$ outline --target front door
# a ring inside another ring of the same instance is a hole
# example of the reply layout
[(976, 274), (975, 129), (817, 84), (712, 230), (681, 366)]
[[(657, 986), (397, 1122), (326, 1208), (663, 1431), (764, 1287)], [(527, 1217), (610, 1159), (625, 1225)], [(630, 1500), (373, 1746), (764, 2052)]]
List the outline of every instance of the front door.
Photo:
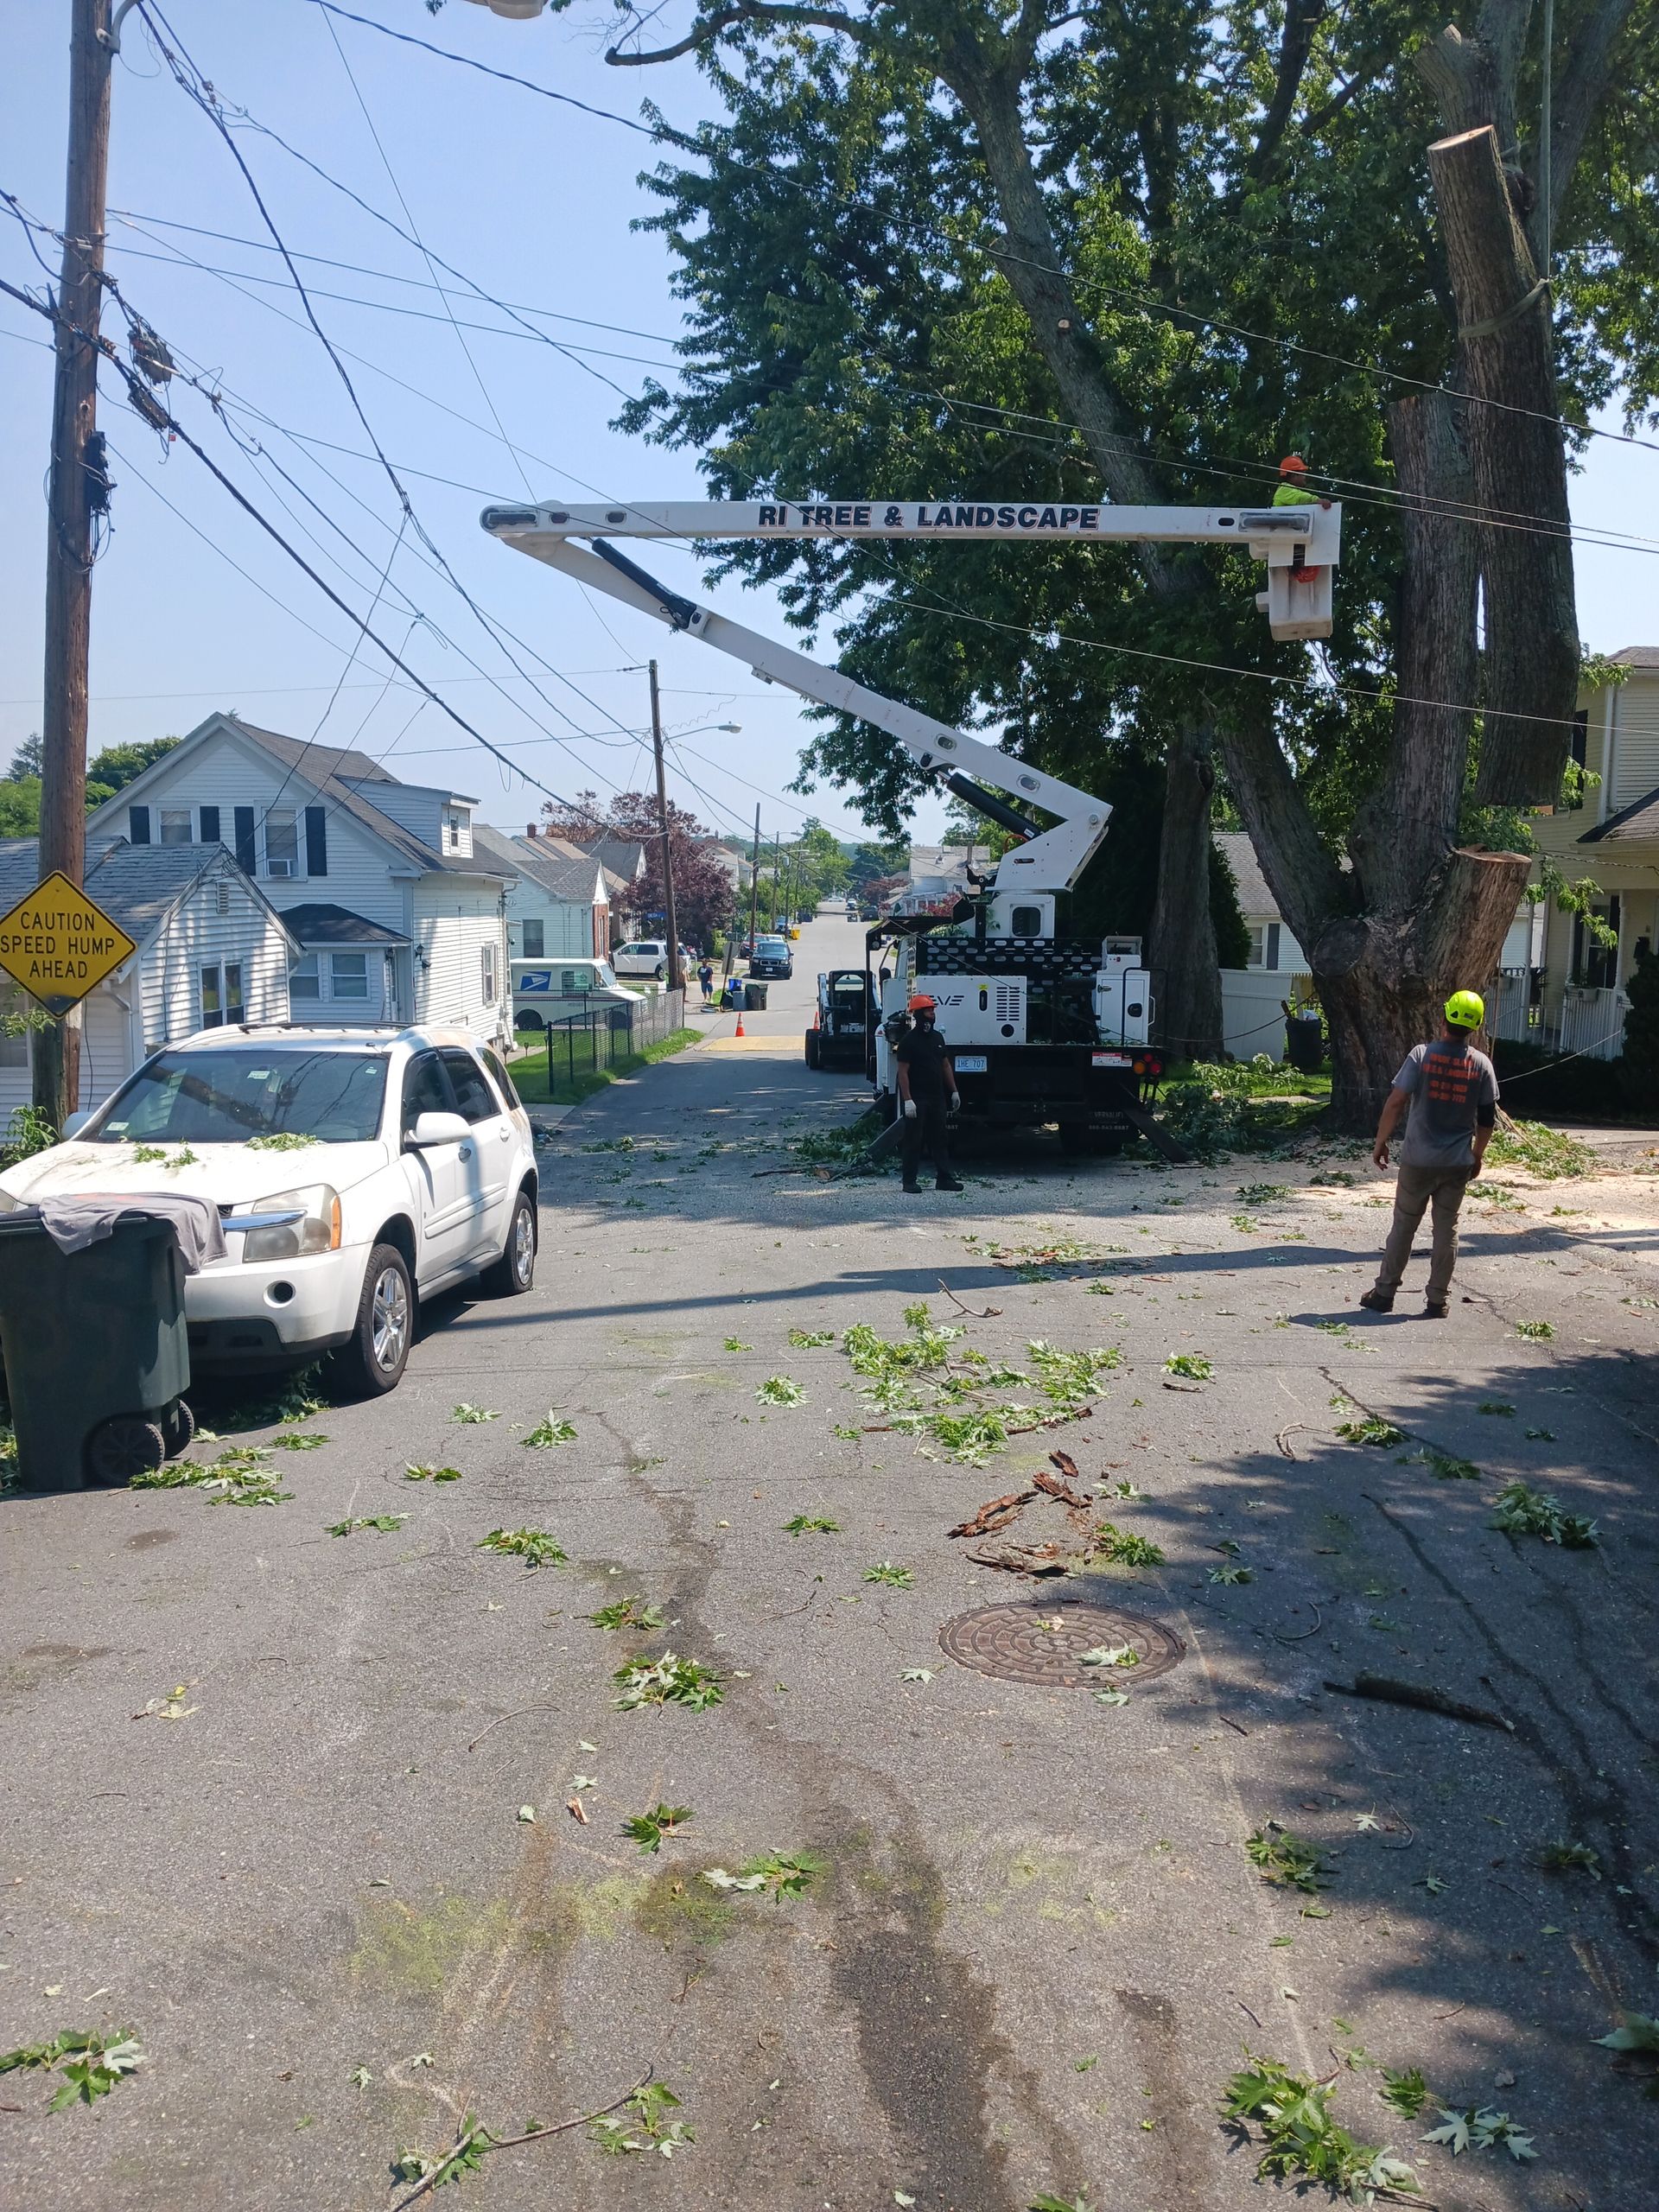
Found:
[[(470, 1138), (465, 1142), (404, 1150), (404, 1166), (418, 1227), (417, 1280), (423, 1286), (459, 1270), (471, 1246), (474, 1211), (473, 1191), (475, 1144)], [(422, 1113), (455, 1113), (458, 1109), (438, 1052), (428, 1050), (411, 1058), (404, 1072), (400, 1129), (406, 1141)]]

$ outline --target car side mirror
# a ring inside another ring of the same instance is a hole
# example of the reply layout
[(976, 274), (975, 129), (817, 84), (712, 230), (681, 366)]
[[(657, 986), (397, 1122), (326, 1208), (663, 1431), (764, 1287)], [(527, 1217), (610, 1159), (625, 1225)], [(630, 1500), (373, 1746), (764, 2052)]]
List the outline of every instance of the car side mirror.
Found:
[(92, 1116), (91, 1109), (75, 1111), (67, 1116), (62, 1128), (61, 1137), (65, 1141), (72, 1138), (90, 1122)]
[(465, 1141), (471, 1134), (470, 1126), (461, 1116), (456, 1113), (428, 1111), (421, 1114), (404, 1140), (407, 1147), (419, 1149)]

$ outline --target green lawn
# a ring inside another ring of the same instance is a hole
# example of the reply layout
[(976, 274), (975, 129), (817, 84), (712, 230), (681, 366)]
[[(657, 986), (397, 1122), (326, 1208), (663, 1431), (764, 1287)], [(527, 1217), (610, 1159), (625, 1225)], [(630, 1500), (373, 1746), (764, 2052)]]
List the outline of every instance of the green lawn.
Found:
[(675, 1054), (699, 1040), (702, 1032), (687, 1027), (679, 1029), (641, 1053), (620, 1057), (608, 1065), (594, 1069), (578, 1066), (572, 1084), (556, 1047), (553, 1084), (550, 1086), (544, 1040), (538, 1040), (538, 1048), (533, 1056), (512, 1061), (511, 1071), (515, 1086), (525, 1105), (577, 1103), (613, 1082)]

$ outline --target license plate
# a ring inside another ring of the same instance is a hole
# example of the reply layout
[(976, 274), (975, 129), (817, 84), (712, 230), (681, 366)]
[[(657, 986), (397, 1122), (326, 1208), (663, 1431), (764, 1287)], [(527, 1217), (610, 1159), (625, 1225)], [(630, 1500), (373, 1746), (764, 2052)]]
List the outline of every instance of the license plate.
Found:
[(1133, 1065), (1132, 1057), (1124, 1054), (1096, 1052), (1091, 1055), (1091, 1065), (1097, 1068), (1131, 1069)]
[(957, 1072), (983, 1073), (988, 1071), (988, 1057), (982, 1054), (964, 1054), (957, 1053), (952, 1055), (953, 1064)]

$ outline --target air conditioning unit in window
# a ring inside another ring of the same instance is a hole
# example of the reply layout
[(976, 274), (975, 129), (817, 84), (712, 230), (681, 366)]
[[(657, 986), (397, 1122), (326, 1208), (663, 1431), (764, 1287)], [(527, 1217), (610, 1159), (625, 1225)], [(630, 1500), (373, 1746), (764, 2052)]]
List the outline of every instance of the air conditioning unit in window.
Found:
[(267, 861), (267, 874), (270, 878), (289, 879), (295, 874), (295, 862), (289, 858), (269, 858)]

